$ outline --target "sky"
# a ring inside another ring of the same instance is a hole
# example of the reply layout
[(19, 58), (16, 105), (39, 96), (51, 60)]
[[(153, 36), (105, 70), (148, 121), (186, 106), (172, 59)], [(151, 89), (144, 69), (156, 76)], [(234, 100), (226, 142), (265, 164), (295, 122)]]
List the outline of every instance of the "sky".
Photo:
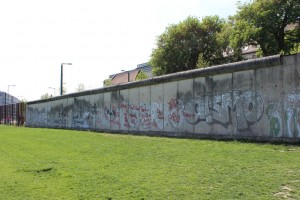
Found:
[(157, 36), (163, 33), (168, 25), (177, 23), (184, 20), (189, 16), (200, 17), (215, 15), (225, 18), (235, 14), (237, 0), (128, 0), (50, 0), (43, 1), (39, 0), (8, 0), (10, 1), (0, 1), (0, 91), (8, 92), (18, 98), (29, 101), (38, 100), (43, 94), (48, 93), (54, 95), (59, 95), (60, 83), (60, 73), (61, 63), (72, 63), (72, 65), (64, 65), (64, 86), (68, 93), (74, 93), (79, 83), (83, 83), (86, 89), (102, 88), (103, 80), (107, 79), (109, 75), (118, 73), (122, 70), (130, 70), (136, 68), (138, 64), (148, 62), (155, 45)]

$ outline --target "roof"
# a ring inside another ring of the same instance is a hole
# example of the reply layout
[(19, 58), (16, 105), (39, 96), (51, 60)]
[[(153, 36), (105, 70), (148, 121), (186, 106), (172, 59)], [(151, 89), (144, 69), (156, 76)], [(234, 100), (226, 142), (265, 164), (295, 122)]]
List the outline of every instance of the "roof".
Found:
[(5, 92), (0, 91), (0, 106), (11, 104), (19, 103), (20, 101), (19, 99), (9, 94), (8, 94)]
[(139, 69), (145, 73), (146, 75), (147, 73), (148, 78), (152, 78), (153, 76), (152, 71), (152, 67), (150, 65), (146, 65), (138, 68)]
[(136, 70), (128, 71), (124, 71), (124, 72), (113, 75), (113, 78), (112, 76), (111, 81), (112, 85), (116, 85), (124, 83), (127, 83), (128, 81), (128, 75), (129, 73), (130, 82), (135, 81), (137, 75), (140, 70), (138, 69), (134, 69)]
[(242, 49), (242, 55), (254, 53), (256, 53), (258, 49), (256, 46), (252, 45), (247, 45), (249, 46), (244, 46)]
[(128, 75), (129, 73), (130, 82), (135, 81), (137, 76), (140, 71), (145, 72), (143, 73), (147, 74), (148, 78), (152, 78), (152, 67), (147, 64), (148, 63), (144, 63), (139, 65), (138, 66), (136, 69), (128, 71), (124, 71), (120, 73), (111, 75), (108, 77), (111, 79), (111, 83), (112, 85), (116, 85), (126, 83), (128, 82)]

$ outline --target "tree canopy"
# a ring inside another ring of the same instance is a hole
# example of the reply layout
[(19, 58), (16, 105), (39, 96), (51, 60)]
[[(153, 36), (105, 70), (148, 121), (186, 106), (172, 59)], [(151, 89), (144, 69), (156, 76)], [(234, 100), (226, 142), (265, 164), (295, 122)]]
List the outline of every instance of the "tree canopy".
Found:
[(85, 90), (85, 85), (83, 83), (79, 83), (76, 88), (75, 91), (78, 92), (85, 91), (86, 89)]
[[(150, 64), (153, 68), (153, 75), (160, 75), (182, 71), (193, 69), (197, 68), (197, 62), (199, 67), (206, 67), (207, 65), (218, 64), (224, 62), (223, 56), (223, 52), (226, 48), (226, 44), (220, 38), (222, 30), (225, 24), (225, 20), (220, 18), (217, 16), (209, 16), (202, 19), (202, 21), (194, 17), (189, 17), (178, 24), (174, 24), (167, 27), (164, 33), (157, 37), (157, 47), (153, 50), (150, 61)], [(205, 66), (201, 66), (203, 62)], [(199, 54), (200, 55), (200, 61), (199, 62)]]
[(112, 84), (112, 80), (110, 79), (105, 79), (103, 82), (103, 86), (106, 87), (113, 85)]
[(233, 25), (232, 33), (230, 37), (230, 44), (234, 49), (238, 49), (248, 45), (259, 45), (262, 55), (265, 56), (281, 53), (291, 53), (293, 49), (298, 47), (300, 42), (300, 31), (299, 27), (300, 13), (300, 0), (255, 0), (251, 3), (238, 4), (238, 10), (236, 15), (231, 18)]
[(136, 80), (141, 80), (148, 79), (148, 75), (144, 72), (143, 71), (139, 71), (136, 77)]
[(242, 60), (242, 48), (252, 45), (258, 48), (257, 54), (264, 56), (279, 54), (287, 54), (300, 52), (300, 0), (254, 0), (247, 3), (238, 2), (237, 6), (238, 10), (236, 14), (230, 17), (226, 20), (222, 19), (217, 16), (211, 16), (205, 17), (201, 20), (195, 17), (189, 17), (185, 20), (177, 24), (173, 24), (167, 27), (164, 33), (158, 36), (156, 43), (156, 47), (152, 52), (150, 60), (150, 64), (153, 68), (153, 74), (157, 76), (165, 74), (178, 72), (192, 69), (206, 67), (213, 65)]
[(42, 100), (47, 99), (52, 97), (53, 96), (48, 93), (44, 93), (46, 94), (42, 94), (41, 97)]

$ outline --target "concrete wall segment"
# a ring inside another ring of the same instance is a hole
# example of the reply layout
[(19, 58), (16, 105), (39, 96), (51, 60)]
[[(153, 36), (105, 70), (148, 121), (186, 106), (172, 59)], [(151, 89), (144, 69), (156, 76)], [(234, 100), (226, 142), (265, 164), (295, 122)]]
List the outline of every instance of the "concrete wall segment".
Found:
[(300, 141), (300, 54), (286, 56), (274, 56), (252, 60), (177, 73), (116, 86), (66, 95), (46, 100), (28, 102), (26, 124), (31, 127), (47, 127), (90, 130), (148, 135), (160, 135), (172, 137), (181, 137), (243, 139), (274, 141)]
[(103, 122), (102, 120), (103, 126), (103, 131), (106, 131), (111, 130), (111, 119), (112, 119), (111, 115), (113, 115), (113, 112), (111, 108), (111, 92), (105, 92), (107, 93), (103, 93)]
[(194, 125), (194, 128), (195, 134), (203, 135), (203, 134), (207, 135), (211, 135), (212, 133), (212, 127), (210, 123), (212, 121), (210, 109), (210, 105), (212, 101), (213, 87), (213, 77), (200, 77), (194, 79), (193, 89), (194, 91), (194, 98), (189, 101), (185, 106), (186, 119), (189, 123)]
[(146, 86), (144, 87), (140, 87), (139, 90), (139, 96), (140, 122), (139, 130), (141, 131), (145, 131), (146, 132), (151, 130), (152, 121), (151, 120), (151, 88), (150, 86)]
[(157, 84), (151, 86), (151, 131), (154, 132), (163, 132), (164, 127), (164, 123), (163, 121), (165, 117), (164, 114), (164, 89), (163, 84), (159, 84), (158, 86)]
[(139, 105), (140, 103), (139, 98), (140, 88), (133, 88), (129, 89), (128, 109), (128, 115), (129, 131), (139, 131), (140, 123), (140, 109)]
[(176, 82), (178, 83), (177, 88), (178, 86), (177, 93), (177, 99), (178, 103), (177, 104), (177, 108), (180, 120), (182, 124), (178, 128), (178, 132), (179, 134), (186, 133), (194, 134), (194, 125), (189, 123), (187, 119), (191, 118), (192, 117), (193, 119), (195, 118), (190, 115), (190, 113), (185, 112), (185, 108), (188, 103), (191, 99), (194, 99), (194, 94), (193, 89), (194, 79), (186, 79), (188, 80), (183, 80)]
[(233, 133), (232, 122), (230, 119), (231, 117), (231, 110), (233, 110), (232, 105), (232, 94), (233, 82), (232, 73), (225, 73), (227, 74), (223, 74), (215, 75), (213, 77), (213, 90), (211, 98), (210, 107), (210, 114), (212, 130), (211, 130), (213, 134), (224, 134), (228, 135)]
[(130, 128), (128, 119), (129, 103), (129, 90), (127, 89), (125, 90), (121, 90), (120, 93), (120, 102), (119, 106), (120, 114), (120, 130), (125, 132), (128, 133)]

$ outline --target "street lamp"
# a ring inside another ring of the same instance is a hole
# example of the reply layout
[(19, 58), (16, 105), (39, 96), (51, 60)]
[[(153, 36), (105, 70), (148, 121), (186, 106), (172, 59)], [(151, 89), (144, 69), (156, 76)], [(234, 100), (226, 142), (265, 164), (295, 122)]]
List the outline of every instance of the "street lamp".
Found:
[(63, 93), (63, 65), (72, 65), (72, 63), (61, 63), (61, 80), (60, 87), (61, 85), (60, 90), (60, 95), (64, 94)]

